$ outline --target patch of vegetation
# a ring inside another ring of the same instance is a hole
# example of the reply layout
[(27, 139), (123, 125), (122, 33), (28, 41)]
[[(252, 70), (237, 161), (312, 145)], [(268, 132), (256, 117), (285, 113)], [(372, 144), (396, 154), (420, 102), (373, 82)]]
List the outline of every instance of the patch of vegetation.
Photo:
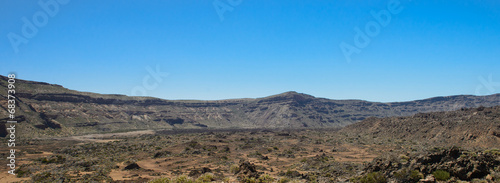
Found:
[(210, 173), (206, 173), (204, 174), (199, 177), (198, 178), (196, 181), (197, 182), (211, 182), (216, 180), (214, 174)]
[(380, 172), (371, 172), (373, 173), (369, 173), (366, 175), (362, 176), (351, 179), (352, 182), (361, 183), (386, 183), (387, 181), (387, 179), (385, 175)]
[(16, 176), (16, 177), (21, 178), (26, 176), (24, 175), (29, 175), (32, 173), (28, 170), (24, 170), (20, 168), (19, 168), (15, 170)]
[(436, 179), (437, 180), (441, 181), (445, 181), (449, 179), (450, 177), (450, 173), (446, 171), (442, 170), (437, 170), (432, 173)]
[(269, 174), (265, 174), (261, 176), (260, 175), (259, 180), (258, 178), (259, 183), (270, 183), (274, 182), (275, 178), (271, 177)]
[(234, 174), (238, 173), (240, 171), (240, 167), (238, 165), (234, 164), (230, 166), (230, 172)]
[(486, 152), (484, 153), (492, 154), (498, 156), (500, 156), (500, 149), (490, 149), (483, 152)]
[(155, 179), (148, 182), (149, 183), (172, 183), (171, 179), (166, 177), (163, 178)]
[(290, 179), (285, 177), (281, 178), (278, 180), (278, 183), (286, 183), (290, 182)]
[(62, 163), (67, 159), (60, 155), (56, 155), (54, 156), (53, 156), (41, 158), (38, 160), (43, 164), (60, 163)]
[(402, 182), (410, 183), (414, 183), (419, 181), (419, 180), (424, 178), (423, 174), (416, 170), (410, 170), (406, 168), (404, 168), (394, 173), (394, 177), (398, 180)]

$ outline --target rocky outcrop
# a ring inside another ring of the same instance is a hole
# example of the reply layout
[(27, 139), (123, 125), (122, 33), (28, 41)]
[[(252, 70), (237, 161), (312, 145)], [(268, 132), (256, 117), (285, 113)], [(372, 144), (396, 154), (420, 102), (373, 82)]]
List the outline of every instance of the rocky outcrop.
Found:
[(124, 167), (124, 170), (132, 170), (141, 169), (141, 168), (137, 163), (133, 162)]
[[(474, 152), (461, 150), (460, 148), (452, 147), (452, 148), (421, 154), (414, 154), (403, 160), (400, 158), (393, 156), (376, 158), (372, 162), (367, 164), (364, 170), (366, 172), (383, 172), (386, 176), (398, 179), (397, 175), (403, 170), (407, 170), (416, 171), (426, 176), (426, 179), (421, 180), (421, 182), (432, 182), (433, 177), (428, 177), (437, 171), (443, 171), (449, 173), (452, 178), (461, 180), (486, 179), (489, 174), (491, 179), (493, 179), (490, 175), (495, 175), (500, 173), (498, 167), (500, 167), (500, 151), (482, 151)], [(492, 180), (494, 181), (500, 181), (500, 180)]]
[(362, 136), (374, 139), (396, 139), (408, 141), (413, 141), (435, 145), (439, 145), (456, 144), (464, 147), (465, 146), (492, 147), (490, 145), (500, 144), (500, 139), (497, 135), (500, 131), (500, 106), (495, 107), (483, 107), (467, 109), (466, 108), (456, 111), (441, 112), (425, 113), (421, 113), (405, 117), (377, 118), (370, 118), (358, 123), (346, 126), (339, 132), (353, 136)]
[(240, 161), (239, 169), (235, 173), (240, 180), (242, 180), (246, 178), (259, 178), (262, 173), (257, 171), (255, 164), (251, 163), (247, 161), (242, 161), (241, 163)]

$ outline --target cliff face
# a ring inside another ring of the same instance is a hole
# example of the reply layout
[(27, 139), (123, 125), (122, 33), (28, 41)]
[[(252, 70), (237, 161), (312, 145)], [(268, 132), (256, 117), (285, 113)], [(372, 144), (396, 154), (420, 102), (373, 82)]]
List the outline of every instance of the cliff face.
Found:
[[(421, 112), (442, 111), (456, 110), (465, 107), (492, 106), (500, 105), (500, 94), (487, 96), (462, 96), (440, 97), (417, 101), (394, 103), (381, 103), (356, 100), (331, 100), (293, 92), (288, 92), (263, 98), (207, 101), (166, 100), (148, 97), (130, 97), (122, 95), (106, 95), (69, 90), (58, 85), (22, 80), (18, 79), (16, 83), (16, 99), (18, 119), (21, 133), (28, 137), (51, 136), (143, 129), (236, 128), (290, 128), (313, 127), (341, 127), (371, 117), (406, 116)], [(6, 105), (7, 78), (0, 75), (0, 116), (4, 123), (7, 116)]]

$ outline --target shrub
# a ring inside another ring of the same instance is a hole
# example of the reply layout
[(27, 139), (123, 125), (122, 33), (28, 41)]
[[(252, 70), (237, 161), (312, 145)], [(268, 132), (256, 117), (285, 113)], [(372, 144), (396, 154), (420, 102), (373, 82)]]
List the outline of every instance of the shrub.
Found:
[(244, 183), (258, 183), (258, 179), (257, 181), (254, 177), (245, 177), (239, 182)]
[(490, 150), (486, 150), (485, 153), (496, 155), (500, 156), (500, 150), (498, 149), (488, 149)]
[(259, 177), (258, 182), (261, 183), (270, 183), (274, 182), (275, 179), (268, 174), (264, 174), (266, 175), (261, 175), (263, 176)]
[(188, 146), (192, 148), (195, 148), (201, 145), (196, 141), (192, 141), (188, 143)]
[(359, 177), (355, 178), (351, 180), (352, 182), (361, 183), (386, 183), (387, 181), (385, 175), (384, 175), (380, 172), (373, 172), (371, 173), (367, 173), (369, 174)]
[(418, 172), (420, 171), (414, 170), (410, 171), (409, 169), (404, 168), (394, 173), (394, 177), (402, 182), (412, 182), (414, 183), (419, 181), (419, 180), (424, 178), (422, 173)]
[(150, 183), (169, 183), (173, 182), (168, 178), (167, 177), (163, 178), (155, 179), (154, 180), (147, 182)]
[(16, 171), (15, 169), (16, 176), (19, 178), (21, 178), (28, 174), (29, 176), (30, 172), (31, 171), (27, 170), (25, 171), (20, 168), (19, 167)]
[(279, 178), (278, 183), (285, 183), (290, 182), (290, 179), (286, 177), (284, 177), (280, 179)]
[(488, 181), (487, 180), (483, 180), (476, 178), (474, 179), (472, 179), (471, 183), (488, 183)]
[(232, 166), (231, 164), (230, 171), (231, 173), (235, 174), (239, 172), (240, 170), (239, 166), (235, 164), (233, 164)]
[(62, 163), (67, 159), (60, 155), (54, 155), (56, 156), (51, 156), (47, 158), (47, 157), (37, 159), (42, 163), (44, 164), (57, 163)]
[(211, 173), (206, 173), (204, 174), (199, 177), (198, 178), (196, 182), (208, 182), (215, 181), (215, 176)]
[(193, 183), (195, 182), (187, 177), (188, 176), (183, 175), (181, 176), (180, 176), (174, 179), (173, 182), (176, 183)]
[(404, 163), (408, 162), (410, 158), (409, 157), (405, 155), (401, 155), (400, 158), (402, 163)]
[(449, 179), (450, 178), (450, 174), (446, 171), (442, 170), (437, 170), (432, 173), (437, 180), (441, 181), (445, 181)]

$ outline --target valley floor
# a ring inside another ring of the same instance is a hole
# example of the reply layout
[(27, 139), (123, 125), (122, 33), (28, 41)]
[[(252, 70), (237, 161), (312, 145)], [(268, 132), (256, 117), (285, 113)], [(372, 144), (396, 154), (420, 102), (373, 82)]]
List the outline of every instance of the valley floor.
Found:
[[(1, 166), (0, 182), (72, 182), (76, 181), (119, 182), (144, 182), (165, 177), (176, 179), (182, 178), (221, 182), (285, 182), (289, 181), (302, 182), (362, 182), (377, 176), (386, 181), (406, 182), (405, 176), (414, 178), (408, 182), (417, 181), (430, 176), (434, 171), (444, 169), (451, 174), (447, 182), (459, 181), (460, 177), (454, 176), (455, 169), (440, 164), (452, 161), (451, 152), (458, 151), (465, 162), (467, 157), (486, 158), (482, 172), (466, 177), (464, 181), (484, 181), (489, 182), (500, 181), (499, 164), (500, 151), (493, 149), (459, 149), (448, 147), (430, 147), (420, 142), (412, 142), (396, 139), (376, 139), (339, 133), (337, 129), (323, 129), (321, 130), (249, 130), (184, 133), (176, 133), (145, 131), (99, 135), (91, 135), (63, 138), (41, 139), (24, 139), (18, 148), (17, 159), (17, 176), (7, 174), (7, 166)], [(442, 159), (425, 162), (426, 157), (434, 157), (442, 154)], [(0, 148), (1, 155), (7, 157), (7, 148)], [(404, 173), (406, 168), (408, 173), (400, 177), (396, 176)]]

